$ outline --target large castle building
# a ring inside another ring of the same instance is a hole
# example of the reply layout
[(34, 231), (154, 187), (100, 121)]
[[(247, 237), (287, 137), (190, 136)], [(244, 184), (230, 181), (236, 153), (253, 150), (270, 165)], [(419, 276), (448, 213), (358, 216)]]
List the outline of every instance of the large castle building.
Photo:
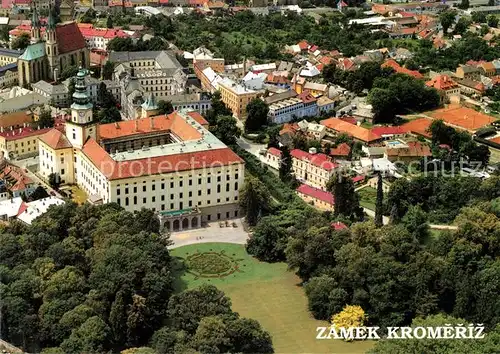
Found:
[(89, 67), (89, 52), (84, 38), (75, 22), (67, 22), (56, 24), (52, 11), (49, 11), (49, 15), (46, 27), (42, 27), (36, 7), (34, 8), (31, 23), (31, 43), (17, 61), (18, 65), (19, 85), (23, 87), (41, 80), (52, 81), (56, 80), (63, 71), (70, 66), (77, 66), (85, 68)]
[(39, 138), (39, 172), (47, 181), (52, 173), (58, 176), (62, 183), (77, 185), (89, 195), (89, 200), (95, 203), (116, 202), (127, 210), (132, 211), (148, 208), (158, 213), (162, 226), (171, 231), (201, 226), (202, 222), (212, 221), (238, 217), (239, 190), (244, 180), (244, 161), (211, 133), (207, 129), (208, 124), (198, 112), (174, 112), (168, 115), (155, 116), (157, 106), (152, 94), (142, 105), (142, 118), (107, 124), (97, 125), (92, 116), (92, 105), (85, 86), (85, 70), (78, 72), (71, 110), (71, 119), (66, 122), (65, 133), (54, 128)]

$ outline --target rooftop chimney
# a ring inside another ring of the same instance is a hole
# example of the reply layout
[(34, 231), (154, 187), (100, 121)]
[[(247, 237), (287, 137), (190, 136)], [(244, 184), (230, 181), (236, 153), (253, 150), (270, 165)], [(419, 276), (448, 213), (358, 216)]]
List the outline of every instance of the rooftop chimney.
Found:
[(150, 129), (153, 130), (154, 129), (154, 125), (153, 118), (152, 117), (148, 117), (150, 118)]
[(138, 129), (138, 121), (136, 118), (135, 123), (135, 130), (137, 133)]

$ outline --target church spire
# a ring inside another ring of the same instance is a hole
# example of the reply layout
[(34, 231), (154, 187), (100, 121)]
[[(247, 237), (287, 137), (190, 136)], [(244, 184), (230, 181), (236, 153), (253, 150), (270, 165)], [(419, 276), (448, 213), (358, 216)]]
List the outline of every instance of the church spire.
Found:
[(32, 10), (31, 31), (31, 43), (33, 44), (39, 42), (41, 39), (41, 26), (40, 21), (38, 16), (38, 12), (35, 4), (33, 4)]
[(47, 24), (47, 28), (51, 30), (54, 30), (56, 26), (56, 22), (54, 14), (54, 8), (51, 6), (50, 5), (49, 12), (48, 20)]

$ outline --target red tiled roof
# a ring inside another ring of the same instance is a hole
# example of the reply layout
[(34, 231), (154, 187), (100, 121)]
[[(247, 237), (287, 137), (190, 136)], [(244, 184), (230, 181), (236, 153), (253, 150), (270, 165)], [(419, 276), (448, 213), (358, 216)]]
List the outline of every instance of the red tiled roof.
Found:
[(201, 135), (196, 129), (185, 121), (176, 111), (171, 114), (133, 120), (122, 121), (114, 123), (104, 124), (98, 126), (99, 137), (102, 139), (112, 139), (120, 137), (142, 134), (154, 131), (165, 131), (169, 130), (184, 140), (200, 139)]
[(311, 94), (309, 90), (304, 90), (304, 91), (296, 97), (301, 100), (302, 100), (303, 103), (309, 103), (317, 101), (317, 99)]
[(322, 64), (326, 65), (330, 64), (333, 60), (332, 58), (325, 56), (324, 56), (319, 59), (319, 60)]
[(314, 51), (318, 50), (318, 46), (316, 45), (312, 45), (309, 49), (310, 52), (316, 52)]
[(371, 129), (372, 132), (380, 136), (387, 135), (395, 135), (404, 134), (408, 132), (408, 131), (401, 126), (381, 126), (379, 127), (375, 127)]
[(28, 209), (28, 206), (24, 201), (22, 202), (17, 215), (18, 216), (20, 215)]
[(377, 140), (378, 140), (382, 137), (374, 133), (369, 130), (359, 126), (348, 123), (340, 119), (336, 118), (330, 118), (321, 121), (320, 123), (328, 128), (341, 133), (346, 133), (361, 141), (368, 142), (368, 143)]
[(280, 150), (276, 148), (272, 147), (268, 149), (267, 152), (268, 153), (272, 155), (280, 157), (282, 153), (281, 150)]
[(349, 116), (342, 116), (344, 117), (340, 117), (339, 119), (345, 122), (355, 125), (357, 125), (357, 121), (355, 117)]
[(58, 50), (59, 54), (62, 54), (85, 48), (86, 44), (85, 39), (80, 31), (80, 30), (75, 22), (71, 22), (67, 23), (59, 24), (56, 27), (56, 33), (58, 46)]
[(296, 123), (285, 123), (279, 133), (281, 135), (288, 133), (293, 134), (299, 129), (298, 124)]
[(347, 156), (350, 154), (351, 148), (347, 143), (342, 143), (335, 148), (331, 148), (330, 151), (330, 155), (333, 156)]
[(431, 80), (426, 82), (426, 86), (435, 88), (435, 89), (444, 91), (458, 87), (458, 84), (449, 77), (450, 76), (444, 75), (438, 75)]
[(365, 178), (365, 176), (357, 175), (359, 176), (352, 177), (351, 180), (354, 182), (352, 183), (356, 183), (364, 180)]
[(209, 125), (208, 121), (198, 112), (194, 111), (190, 112), (188, 112), (187, 115), (188, 115), (201, 125), (206, 126), (204, 125)]
[(418, 118), (402, 125), (401, 127), (412, 133), (420, 135), (430, 139), (431, 135), (431, 134), (428, 130), (432, 121), (431, 119), (425, 118)]
[(84, 145), (82, 151), (101, 172), (107, 178), (111, 180), (138, 177), (145, 175), (153, 175), (163, 173), (167, 173), (192, 170), (210, 167), (225, 166), (238, 163), (243, 163), (243, 160), (229, 148), (216, 149), (203, 151), (159, 156), (118, 162), (113, 160), (109, 155), (95, 140), (91, 138)]
[(123, 38), (131, 37), (127, 33), (120, 29), (94, 28), (92, 24), (87, 24), (79, 23), (78, 27), (80, 31), (85, 38), (98, 37), (103, 38), (112, 39), (116, 37)]
[(410, 70), (399, 65), (396, 61), (392, 59), (389, 59), (383, 63), (381, 67), (390, 67), (394, 69), (397, 73), (400, 73), (408, 75), (418, 79), (423, 79), (423, 75), (418, 72), (419, 71)]
[(309, 45), (307, 41), (303, 40), (298, 43), (299, 48), (302, 50), (307, 50), (309, 47)]
[(334, 205), (334, 198), (332, 194), (333, 193), (328, 192), (312, 187), (308, 185), (302, 184), (296, 190), (297, 192), (313, 198), (316, 199), (323, 201), (329, 204)]
[(348, 229), (347, 225), (343, 224), (345, 223), (340, 222), (336, 221), (338, 222), (332, 222), (331, 224), (331, 228), (337, 231), (341, 230)]
[(292, 157), (300, 160), (304, 160), (309, 162), (317, 167), (319, 167), (325, 170), (330, 171), (339, 166), (336, 163), (332, 162), (330, 158), (326, 155), (321, 153), (313, 154), (303, 151), (299, 149), (293, 149), (290, 153)]
[(58, 149), (71, 148), (72, 146), (68, 139), (67, 138), (64, 133), (63, 134), (60, 130), (53, 128), (46, 133), (39, 137), (39, 139), (43, 141), (46, 144), (53, 149), (57, 150)]

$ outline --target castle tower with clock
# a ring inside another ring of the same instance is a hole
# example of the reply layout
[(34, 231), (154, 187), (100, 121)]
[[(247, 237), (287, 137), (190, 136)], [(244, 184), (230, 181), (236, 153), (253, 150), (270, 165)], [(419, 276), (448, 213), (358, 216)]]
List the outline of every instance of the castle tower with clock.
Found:
[(71, 106), (71, 120), (68, 120), (66, 124), (66, 136), (73, 147), (81, 149), (89, 137), (90, 137), (97, 141), (96, 136), (97, 128), (93, 118), (93, 106), (90, 99), (85, 82), (86, 70), (79, 70), (76, 78), (75, 91), (73, 94), (73, 103)]

